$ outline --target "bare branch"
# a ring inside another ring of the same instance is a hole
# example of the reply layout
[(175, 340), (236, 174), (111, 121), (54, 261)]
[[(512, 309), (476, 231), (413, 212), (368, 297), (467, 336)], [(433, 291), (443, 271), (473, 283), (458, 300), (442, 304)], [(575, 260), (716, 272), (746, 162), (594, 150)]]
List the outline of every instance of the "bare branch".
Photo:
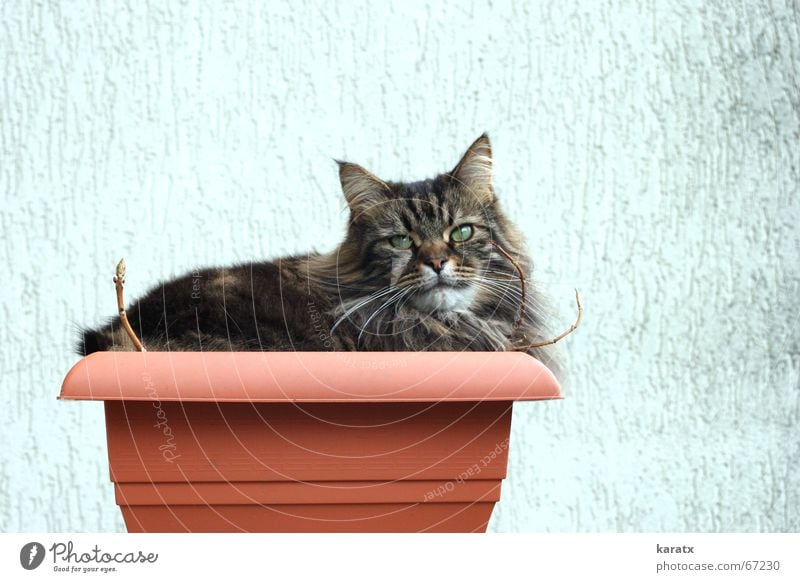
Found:
[(130, 324), (128, 320), (124, 305), (123, 289), (125, 281), (126, 267), (124, 259), (121, 259), (116, 267), (116, 274), (113, 280), (115, 284), (117, 301), (120, 320), (121, 325), (128, 335), (137, 351), (144, 352), (146, 350), (137, 336)]
[(576, 288), (575, 293), (576, 302), (578, 310), (578, 314), (575, 322), (570, 327), (570, 328), (555, 338), (544, 342), (520, 346), (516, 346), (512, 349), (519, 351), (551, 345), (556, 343), (577, 329), (581, 322), (583, 310), (578, 290)]
[(526, 302), (526, 291), (525, 274), (521, 265), (498, 243), (492, 239), (491, 242), (496, 249), (508, 259), (518, 272), (521, 291), (521, 297), (520, 306), (517, 318), (514, 324), (514, 330), (516, 330), (522, 323), (524, 319)]

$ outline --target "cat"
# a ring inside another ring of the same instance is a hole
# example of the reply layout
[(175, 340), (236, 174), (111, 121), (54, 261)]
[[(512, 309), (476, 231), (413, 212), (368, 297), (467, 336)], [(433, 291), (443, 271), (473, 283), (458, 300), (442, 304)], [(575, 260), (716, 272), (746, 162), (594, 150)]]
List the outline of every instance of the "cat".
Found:
[[(532, 263), (524, 253), (522, 236), (501, 209), (493, 184), (492, 147), (485, 133), (471, 145), (452, 171), (427, 180), (409, 183), (383, 181), (356, 163), (338, 162), (341, 186), (351, 214), (344, 241), (333, 251), (195, 271), (154, 288), (127, 309), (129, 321), (148, 351), (325, 351), (329, 350), (398, 351), (503, 351), (545, 339), (543, 302), (531, 279)], [(116, 318), (98, 329), (85, 330), (76, 351), (83, 355), (106, 350), (129, 351), (135, 348)], [(548, 363), (543, 350), (533, 347), (524, 351)], [(524, 293), (514, 259), (526, 274)]]

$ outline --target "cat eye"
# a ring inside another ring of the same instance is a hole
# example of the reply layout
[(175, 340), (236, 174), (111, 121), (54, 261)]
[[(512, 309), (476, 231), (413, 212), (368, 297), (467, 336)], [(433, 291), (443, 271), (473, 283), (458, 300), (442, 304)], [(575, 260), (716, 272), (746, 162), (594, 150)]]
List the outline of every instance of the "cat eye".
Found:
[(468, 240), (472, 237), (473, 233), (473, 229), (472, 225), (466, 224), (458, 226), (451, 231), (450, 236), (451, 241), (456, 242), (464, 242)]
[(397, 249), (406, 250), (410, 249), (413, 243), (411, 237), (407, 235), (395, 235), (389, 239), (390, 244)]

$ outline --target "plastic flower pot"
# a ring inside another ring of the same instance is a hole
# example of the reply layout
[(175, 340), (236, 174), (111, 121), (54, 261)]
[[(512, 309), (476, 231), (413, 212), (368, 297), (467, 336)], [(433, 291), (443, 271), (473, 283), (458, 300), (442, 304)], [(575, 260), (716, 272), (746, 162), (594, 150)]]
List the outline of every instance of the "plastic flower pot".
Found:
[(512, 402), (561, 398), (558, 383), (548, 369), (535, 359), (522, 353), (438, 353), (246, 352), (123, 353), (101, 352), (79, 360), (63, 381), (61, 400), (104, 400), (111, 481), (129, 532), (484, 532), (506, 475)]

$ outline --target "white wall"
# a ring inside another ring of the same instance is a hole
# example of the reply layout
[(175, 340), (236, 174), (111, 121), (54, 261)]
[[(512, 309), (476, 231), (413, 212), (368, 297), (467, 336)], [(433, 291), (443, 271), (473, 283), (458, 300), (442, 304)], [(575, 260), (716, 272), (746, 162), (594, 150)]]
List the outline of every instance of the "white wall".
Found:
[(569, 323), (573, 286), (583, 291), (586, 322), (565, 344), (572, 379), (563, 402), (523, 404), (515, 409), (509, 477), (490, 529), (497, 531), (795, 531), (800, 530), (800, 416), (798, 294), (800, 290), (799, 17), (796, 3), (767, 1), (403, 2), (350, 7), (330, 2), (43, 2), (3, 2), (0, 30), (0, 261), (0, 370), (1, 378), (0, 529), (7, 531), (112, 531), (124, 528), (108, 480), (101, 405), (56, 402), (61, 379), (74, 361), (75, 325), (96, 323), (115, 311), (110, 277), (116, 260), (124, 255), (129, 265), (129, 298), (157, 281), (195, 267), (333, 247), (342, 234), (345, 219), (332, 157), (352, 159), (388, 178), (419, 178), (447, 169), (476, 135), (488, 129), (495, 145), (497, 187), (508, 210), (527, 233), (540, 279)]

